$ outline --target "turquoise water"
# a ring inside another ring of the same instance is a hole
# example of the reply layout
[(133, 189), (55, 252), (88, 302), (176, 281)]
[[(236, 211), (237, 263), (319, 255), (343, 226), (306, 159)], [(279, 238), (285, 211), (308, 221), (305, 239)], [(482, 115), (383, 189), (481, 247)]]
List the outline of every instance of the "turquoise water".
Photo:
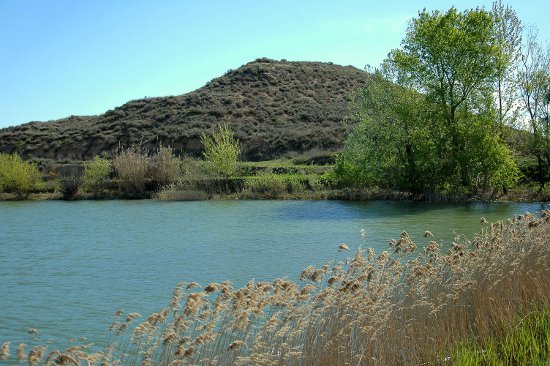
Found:
[(480, 229), (480, 216), (495, 222), (526, 211), (536, 212), (549, 205), (503, 203), (455, 205), (397, 202), (283, 201), (211, 201), (189, 202), (127, 201), (84, 201), (76, 202), (43, 201), (39, 202), (0, 202), (0, 343), (10, 339), (13, 345), (19, 342), (33, 343), (32, 336), (26, 333), (29, 328), (37, 328), (42, 343), (53, 339), (53, 347), (64, 346), (69, 338), (87, 337), (88, 341), (102, 342), (106, 337), (113, 313), (120, 308), (145, 315), (158, 310), (169, 303), (173, 287), (180, 281), (195, 281), (201, 284), (231, 280), (236, 288), (252, 279), (269, 281), (279, 277), (297, 278), (301, 270), (310, 264), (319, 266), (332, 259), (343, 260), (347, 254), (336, 251), (339, 243), (344, 242), (354, 251), (361, 243), (360, 230), (364, 229), (366, 234), (364, 246), (385, 250), (390, 239), (395, 238), (405, 229), (420, 247), (429, 241), (421, 236), (426, 229), (432, 231), (436, 240), (448, 242), (457, 234), (471, 235)]

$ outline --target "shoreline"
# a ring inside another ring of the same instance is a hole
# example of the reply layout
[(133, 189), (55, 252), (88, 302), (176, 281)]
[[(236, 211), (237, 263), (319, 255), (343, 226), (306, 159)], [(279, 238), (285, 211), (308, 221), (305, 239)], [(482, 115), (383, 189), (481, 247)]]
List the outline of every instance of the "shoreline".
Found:
[(24, 199), (18, 199), (16, 194), (0, 192), (0, 201), (8, 202), (27, 201), (45, 201), (49, 200), (70, 201), (97, 201), (130, 200), (183, 201), (194, 201), (271, 200), (299, 200), (310, 201), (321, 200), (364, 201), (377, 201), (381, 200), (396, 201), (455, 203), (513, 202), (520, 203), (538, 202), (545, 203), (550, 202), (550, 193), (524, 189), (510, 189), (507, 194), (494, 197), (467, 197), (455, 195), (416, 194), (385, 190), (334, 189), (330, 190), (295, 192), (293, 193), (281, 192), (263, 194), (246, 191), (231, 193), (211, 193), (203, 191), (171, 191), (149, 192), (141, 197), (126, 196), (114, 193), (97, 196), (85, 193), (78, 193), (72, 200), (64, 200), (61, 192), (43, 192), (31, 193)]

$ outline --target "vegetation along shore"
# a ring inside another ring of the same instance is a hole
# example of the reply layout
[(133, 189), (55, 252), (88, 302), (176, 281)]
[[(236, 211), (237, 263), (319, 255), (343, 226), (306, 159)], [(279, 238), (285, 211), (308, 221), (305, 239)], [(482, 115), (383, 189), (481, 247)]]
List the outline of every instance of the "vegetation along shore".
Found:
[(114, 197), (123, 198), (197, 199), (212, 198), (361, 198), (384, 197), (451, 200), (486, 199), (516, 199), (547, 200), (550, 162), (550, 49), (539, 41), (535, 31), (524, 28), (513, 9), (497, 1), (491, 9), (422, 11), (410, 23), (400, 49), (393, 49), (379, 68), (364, 70), (323, 63), (278, 61), (259, 59), (210, 82), (199, 90), (178, 97), (150, 98), (130, 102), (100, 116), (76, 117), (42, 123), (34, 122), (0, 130), (0, 190), (4, 198), (26, 199), (32, 193), (59, 193), (46, 195), (65, 199)]

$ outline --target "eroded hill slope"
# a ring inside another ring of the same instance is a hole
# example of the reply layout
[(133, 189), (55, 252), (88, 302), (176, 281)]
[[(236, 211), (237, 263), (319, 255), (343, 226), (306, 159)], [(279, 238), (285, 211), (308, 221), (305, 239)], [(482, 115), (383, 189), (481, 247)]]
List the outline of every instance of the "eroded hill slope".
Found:
[(228, 124), (241, 141), (243, 158), (247, 160), (266, 160), (292, 153), (299, 154), (310, 151), (335, 151), (342, 147), (345, 138), (351, 127), (342, 121), (349, 112), (348, 106), (352, 92), (363, 85), (368, 74), (354, 67), (314, 62), (293, 62), (258, 59), (209, 82), (204, 86), (192, 92), (177, 96), (149, 98), (134, 100), (98, 116), (74, 116), (50, 122), (33, 122), (0, 130), (0, 151), (9, 152), (18, 151), (28, 158), (41, 158), (57, 160), (85, 160), (97, 155), (114, 152), (119, 146), (139, 146), (149, 150), (161, 144), (173, 147), (178, 154), (198, 155), (201, 150), (200, 135), (214, 130), (218, 124)]

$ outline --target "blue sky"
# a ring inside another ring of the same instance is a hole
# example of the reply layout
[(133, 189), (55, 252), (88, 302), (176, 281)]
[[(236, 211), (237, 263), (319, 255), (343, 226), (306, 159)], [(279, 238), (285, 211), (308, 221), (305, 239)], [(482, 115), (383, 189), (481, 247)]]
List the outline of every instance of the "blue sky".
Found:
[[(454, 5), (460, 10), (480, 6), (491, 7), (492, 1), (398, 1), (364, 0), (314, 1), (206, 0), (154, 1), (132, 0), (0, 0), (0, 128), (35, 120), (44, 121), (74, 115), (90, 115), (103, 113), (130, 100), (150, 96), (180, 95), (200, 87), (210, 80), (257, 58), (264, 57), (294, 61), (322, 61), (362, 68), (367, 64), (377, 66), (391, 49), (399, 47), (409, 20), (424, 8), (446, 10)], [(541, 40), (550, 40), (550, 2), (546, 0), (533, 1), (511, 0), (506, 3), (514, 8), (525, 25), (537, 26)]]

